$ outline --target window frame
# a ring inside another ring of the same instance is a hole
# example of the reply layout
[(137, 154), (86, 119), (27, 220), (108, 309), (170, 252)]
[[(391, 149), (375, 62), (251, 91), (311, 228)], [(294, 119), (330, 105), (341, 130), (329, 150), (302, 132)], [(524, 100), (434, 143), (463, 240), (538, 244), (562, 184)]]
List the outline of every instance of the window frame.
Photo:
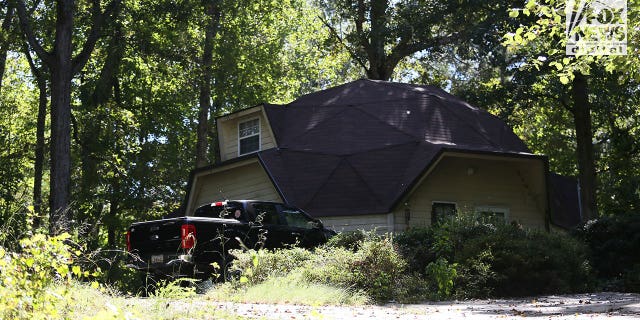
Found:
[[(238, 156), (241, 156), (253, 153), (258, 152), (261, 150), (261, 124), (260, 117), (254, 117), (242, 121), (238, 121), (237, 126), (237, 138)], [(254, 137), (258, 135), (258, 145), (257, 149), (249, 152), (243, 153), (241, 153), (241, 140), (249, 138)], [(248, 135), (250, 136), (241, 137), (240, 130), (240, 128), (241, 124), (253, 121), (257, 119), (257, 123), (258, 129), (256, 134)]]
[(458, 213), (458, 206), (457, 202), (449, 201), (443, 201), (435, 200), (431, 202), (431, 220), (431, 226), (435, 222), (433, 221), (437, 219), (434, 217), (433, 206), (436, 204), (450, 204), (454, 205), (455, 215), (459, 214)]
[(482, 205), (480, 206), (476, 206), (474, 209), (474, 213), (477, 219), (481, 218), (481, 213), (484, 212), (502, 213), (504, 218), (504, 223), (507, 224), (509, 220), (510, 216), (510, 210), (508, 207), (502, 206)]

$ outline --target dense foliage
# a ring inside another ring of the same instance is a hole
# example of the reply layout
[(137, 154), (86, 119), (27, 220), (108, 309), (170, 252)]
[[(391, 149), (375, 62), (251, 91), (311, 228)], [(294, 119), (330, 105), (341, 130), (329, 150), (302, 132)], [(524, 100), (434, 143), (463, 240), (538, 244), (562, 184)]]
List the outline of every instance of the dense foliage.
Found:
[[(0, 318), (7, 319), (43, 319), (64, 318), (69, 306), (74, 303), (68, 286), (73, 279), (86, 279), (92, 276), (98, 276), (97, 272), (91, 274), (87, 271), (83, 271), (75, 260), (81, 252), (69, 245), (70, 235), (64, 234), (54, 237), (40, 234), (20, 240), (20, 252), (8, 252), (0, 245)], [(99, 284), (93, 283), (96, 288)]]
[(411, 229), (392, 238), (365, 232), (350, 232), (339, 234), (323, 247), (311, 252), (296, 248), (271, 252), (263, 251), (233, 252), (237, 258), (232, 266), (242, 275), (240, 282), (250, 286), (278, 277), (283, 277), (292, 273), (302, 273), (302, 282), (325, 283), (364, 292), (375, 301), (384, 302), (392, 300), (406, 302), (428, 299), (504, 297), (517, 297), (541, 294), (556, 294), (588, 291), (597, 287), (591, 268), (590, 251), (584, 242), (567, 234), (523, 229), (517, 225), (499, 225), (485, 224), (465, 216), (456, 219), (435, 227)]
[(338, 247), (326, 246), (311, 252), (298, 248), (279, 250), (272, 252), (264, 251), (232, 252), (238, 258), (234, 261), (233, 269), (241, 272), (240, 282), (254, 285), (273, 277), (282, 277), (293, 272), (299, 272), (303, 281), (315, 283), (324, 283), (363, 291), (376, 301), (386, 301), (394, 299), (396, 284), (404, 273), (407, 264), (394, 249), (390, 237), (375, 237), (367, 240), (359, 241), (357, 249), (353, 250)]
[[(437, 271), (443, 272), (447, 267), (456, 270), (448, 273), (448, 280), (454, 280), (446, 294), (465, 298), (495, 296), (522, 296), (547, 293), (563, 293), (584, 291), (590, 288), (590, 269), (585, 245), (565, 234), (523, 229), (516, 225), (501, 225), (484, 224), (469, 218), (461, 217), (436, 228), (413, 229), (401, 234), (396, 237), (399, 249), (408, 260), (413, 271), (433, 278)], [(428, 279), (436, 282), (435, 290), (442, 286), (442, 280)]]
[(632, 214), (627, 215), (609, 216), (590, 222), (576, 232), (577, 236), (585, 241), (590, 249), (590, 260), (600, 282), (600, 286), (610, 290), (640, 292), (640, 256), (636, 253), (640, 252), (640, 216)]

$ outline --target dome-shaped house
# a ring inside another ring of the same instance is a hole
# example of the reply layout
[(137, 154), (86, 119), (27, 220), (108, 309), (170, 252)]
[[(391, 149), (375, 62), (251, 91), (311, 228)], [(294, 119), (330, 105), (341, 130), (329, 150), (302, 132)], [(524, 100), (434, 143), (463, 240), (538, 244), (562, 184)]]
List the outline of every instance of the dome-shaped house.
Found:
[[(303, 96), (286, 105), (264, 104), (216, 118), (221, 162), (192, 172), (187, 192), (185, 212), (188, 216), (200, 205), (223, 199), (253, 199), (285, 202), (301, 208), (337, 230), (366, 229), (377, 228), (382, 231), (402, 231), (409, 227), (429, 225), (447, 216), (462, 212), (474, 214), (479, 217), (508, 222), (514, 221), (529, 227), (548, 228), (551, 223), (572, 224), (552, 215), (558, 197), (550, 193), (552, 181), (545, 156), (533, 154), (503, 121), (483, 110), (469, 104), (436, 87), (368, 80), (360, 80)], [(566, 204), (575, 200), (571, 183), (564, 185), (562, 216), (578, 207)]]

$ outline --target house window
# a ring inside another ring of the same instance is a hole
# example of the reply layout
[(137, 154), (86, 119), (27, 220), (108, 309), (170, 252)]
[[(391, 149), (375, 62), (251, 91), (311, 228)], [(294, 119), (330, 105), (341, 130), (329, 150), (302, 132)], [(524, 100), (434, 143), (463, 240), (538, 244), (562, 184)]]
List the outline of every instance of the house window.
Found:
[(476, 207), (475, 212), (477, 217), (480, 221), (484, 223), (499, 224), (503, 224), (507, 222), (508, 218), (509, 209), (503, 207), (484, 206), (480, 207)]
[(239, 145), (239, 155), (249, 154), (260, 150), (260, 123), (258, 118), (247, 121), (240, 122), (238, 127)]
[(456, 208), (456, 204), (451, 202), (432, 202), (431, 225), (435, 225), (452, 218), (456, 215), (457, 210)]

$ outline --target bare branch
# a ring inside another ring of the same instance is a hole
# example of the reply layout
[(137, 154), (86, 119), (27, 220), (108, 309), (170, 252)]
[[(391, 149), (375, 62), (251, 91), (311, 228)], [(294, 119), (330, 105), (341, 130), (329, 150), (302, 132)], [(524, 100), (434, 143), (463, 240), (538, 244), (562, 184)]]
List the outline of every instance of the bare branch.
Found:
[(329, 28), (330, 31), (333, 35), (348, 52), (351, 57), (360, 65), (366, 70), (364, 71), (368, 71), (368, 67), (367, 67), (365, 62), (360, 59), (355, 52), (351, 50), (337, 32), (330, 24), (327, 20), (320, 16), (318, 16), (325, 26)]
[(44, 50), (36, 38), (34, 33), (26, 11), (25, 4), (23, 0), (14, 0), (14, 4), (17, 10), (20, 22), (21, 27), (31, 48), (35, 51), (38, 56), (45, 64), (50, 65), (54, 63), (52, 54)]
[(36, 66), (30, 53), (29, 48), (26, 42), (23, 42), (23, 50), (26, 57), (32, 73), (36, 79), (40, 80), (41, 74), (40, 69)]

